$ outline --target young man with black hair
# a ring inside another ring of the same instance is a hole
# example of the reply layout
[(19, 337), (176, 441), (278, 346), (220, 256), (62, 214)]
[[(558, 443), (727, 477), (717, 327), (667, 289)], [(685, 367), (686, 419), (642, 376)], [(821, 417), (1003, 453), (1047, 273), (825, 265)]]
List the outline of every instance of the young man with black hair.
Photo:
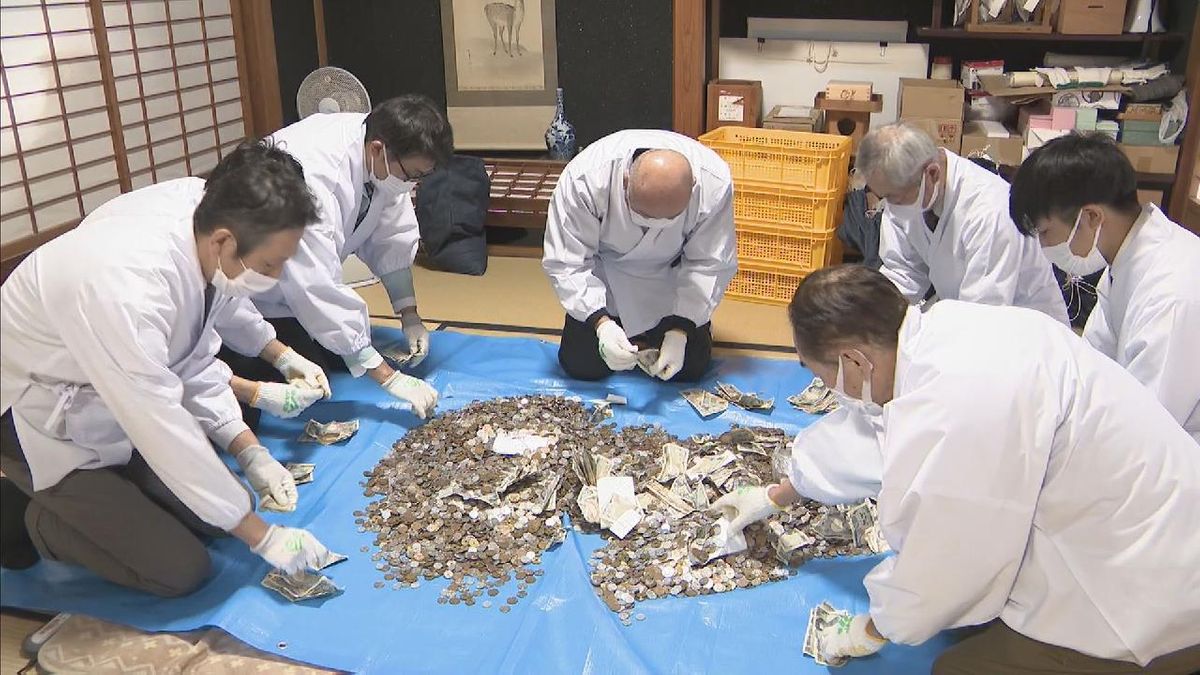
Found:
[(273, 566), (291, 572), (312, 567), (325, 550), (308, 531), (269, 525), (253, 512), (253, 499), (213, 451), (212, 442), (235, 457), (254, 490), (286, 503), (295, 501), (295, 482), (245, 425), (229, 385), (230, 370), (215, 358), (220, 342), (213, 325), (230, 321), (248, 323), (247, 340), (238, 347), (267, 356), (285, 351), (271, 328), (249, 304), (246, 294), (273, 285), (317, 211), (296, 162), (284, 152), (265, 144), (245, 143), (223, 159), (208, 181), (189, 177), (139, 189), (103, 204), (75, 229), (35, 250), (0, 288), (0, 325), (4, 346), (0, 359), (0, 466), (6, 474), (4, 560), (32, 564), (37, 555), (12, 549), (30, 545), (43, 557), (84, 566), (112, 582), (166, 597), (187, 594), (207, 580), (211, 562), (200, 537), (233, 534)]
[[(933, 667), (934, 674), (1103, 673), (1193, 673), (1200, 662), (1200, 530), (1195, 527), (1196, 504), (1200, 503), (1200, 452), (1166, 410), (1124, 370), (1080, 341), (1065, 325), (1033, 310), (941, 300), (926, 311), (911, 306), (883, 274), (854, 264), (815, 271), (800, 283), (788, 310), (800, 361), (858, 405), (880, 407), (883, 425), (880, 448), (883, 470), (877, 505), (882, 534), (896, 553), (879, 563), (865, 578), (870, 611), (818, 634), (818, 646), (826, 658), (869, 656), (890, 641), (917, 645), (947, 628), (987, 624), (985, 629), (944, 652)], [(795, 487), (805, 482), (793, 463), (789, 478), (778, 485), (741, 488), (713, 505), (739, 530), (800, 498)]]
[[(325, 369), (348, 369), (354, 377), (367, 374), (390, 394), (411, 403), (415, 415), (426, 419), (436, 407), (437, 392), (422, 380), (393, 370), (372, 345), (366, 301), (342, 281), (342, 262), (354, 253), (380, 278), (402, 323), (413, 358), (407, 365), (414, 368), (429, 352), (429, 335), (418, 314), (411, 267), (420, 237), (411, 194), (418, 181), (450, 156), (453, 148), (452, 131), (443, 113), (426, 96), (406, 95), (380, 102), (369, 115), (353, 113), (314, 114), (270, 136), (298, 160), (321, 212), (316, 223), (306, 230), (296, 255), (289, 259), (279, 286), (252, 296), (254, 304), (277, 329), (282, 340)], [(246, 390), (260, 380), (281, 379), (270, 366), (254, 359), (240, 359), (230, 355), (235, 389)], [(237, 339), (237, 326), (220, 326), (220, 333), (224, 339)], [(258, 416), (248, 412), (247, 418), (254, 426)]]
[(1085, 326), (1084, 337), (1088, 343), (1118, 363), (1152, 391), (1182, 426), (1200, 443), (1200, 239), (1167, 218), (1154, 204), (1138, 204), (1135, 170), (1126, 157), (1107, 135), (1065, 135), (1034, 151), (1019, 168), (1010, 193), (1011, 217), (1023, 234), (1038, 237), (1047, 257), (1073, 280), (1105, 270), (1097, 287), (1098, 301)]

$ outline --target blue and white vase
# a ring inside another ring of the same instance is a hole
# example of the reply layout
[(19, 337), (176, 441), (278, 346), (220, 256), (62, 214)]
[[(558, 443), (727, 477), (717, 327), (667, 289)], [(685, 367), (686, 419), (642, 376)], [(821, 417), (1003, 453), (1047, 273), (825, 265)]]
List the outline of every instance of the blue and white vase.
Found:
[(566, 119), (564, 111), (564, 97), (562, 88), (557, 88), (557, 95), (556, 114), (545, 134), (546, 145), (552, 159), (561, 160), (568, 160), (574, 156), (577, 148), (576, 141), (576, 131), (574, 125)]

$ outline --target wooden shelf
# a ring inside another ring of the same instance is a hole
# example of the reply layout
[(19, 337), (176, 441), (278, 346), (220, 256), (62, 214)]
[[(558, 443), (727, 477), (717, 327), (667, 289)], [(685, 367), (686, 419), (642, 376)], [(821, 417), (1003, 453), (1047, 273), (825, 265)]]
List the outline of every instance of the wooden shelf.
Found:
[(1165, 43), (1182, 42), (1185, 38), (1184, 34), (1173, 32), (1143, 34), (1145, 33), (1124, 33), (1116, 35), (1079, 35), (1052, 33), (1012, 32), (973, 32), (960, 28), (942, 28), (918, 27), (915, 32), (918, 38), (953, 40), (962, 40), (967, 39), (986, 40), (990, 39), (1051, 42), (1099, 42), (1150, 43), (1161, 42)]

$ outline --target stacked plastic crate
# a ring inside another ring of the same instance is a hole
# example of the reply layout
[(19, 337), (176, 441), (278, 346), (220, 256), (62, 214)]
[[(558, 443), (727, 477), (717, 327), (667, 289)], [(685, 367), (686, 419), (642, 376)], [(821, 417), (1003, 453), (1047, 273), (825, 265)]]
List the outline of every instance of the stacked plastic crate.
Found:
[(740, 127), (721, 127), (698, 138), (725, 160), (730, 167), (734, 182), (734, 213), (740, 269), (727, 290), (727, 296), (767, 304), (787, 304), (804, 275), (841, 260), (835, 231), (840, 221), (848, 179), (851, 139), (843, 136)]

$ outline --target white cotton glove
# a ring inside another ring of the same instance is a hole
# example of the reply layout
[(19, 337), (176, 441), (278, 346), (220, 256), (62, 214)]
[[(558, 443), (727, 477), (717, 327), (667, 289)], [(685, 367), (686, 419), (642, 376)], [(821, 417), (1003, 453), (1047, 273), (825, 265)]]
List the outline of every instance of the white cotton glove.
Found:
[(771, 500), (768, 493), (770, 486), (743, 486), (717, 500), (709, 509), (709, 512), (717, 514), (729, 520), (731, 530), (740, 532), (748, 525), (762, 520), (780, 511), (780, 507)]
[(412, 357), (406, 365), (411, 368), (420, 364), (429, 354), (430, 339), (429, 332), (424, 325), (419, 315), (413, 312), (403, 314), (402, 323), (403, 332), (407, 339)]
[(325, 397), (325, 391), (319, 388), (308, 387), (306, 383), (288, 384), (272, 382), (259, 382), (250, 405), (278, 417), (286, 419), (292, 418), (319, 400)]
[(398, 372), (396, 372), (381, 385), (389, 394), (411, 403), (413, 412), (422, 419), (426, 419), (433, 413), (438, 401), (438, 394), (436, 390), (423, 380)]
[(683, 366), (687, 341), (687, 333), (680, 330), (670, 330), (665, 335), (661, 346), (658, 360), (651, 366), (650, 374), (664, 381), (668, 381), (674, 377)]
[(316, 571), (329, 554), (328, 550), (308, 530), (271, 525), (263, 539), (251, 550), (277, 569), (289, 575), (302, 571)]
[(327, 398), (332, 397), (332, 392), (326, 374), (318, 365), (300, 355), (289, 347), (277, 358), (273, 365), (288, 381), (301, 379), (311, 387), (322, 391)]
[(618, 371), (630, 370), (637, 366), (637, 354), (638, 348), (630, 343), (625, 332), (615, 321), (607, 320), (599, 324), (596, 329), (599, 345), (599, 352), (601, 357), (611, 370)]
[(864, 614), (848, 617), (829, 626), (822, 627), (817, 633), (817, 648), (823, 660), (832, 663), (838, 660), (868, 656), (878, 652), (888, 641), (873, 637), (866, 630), (871, 616)]
[(236, 455), (236, 460), (254, 491), (262, 496), (269, 495), (282, 507), (294, 506), (298, 497), (295, 482), (291, 473), (270, 455), (269, 451), (262, 445), (250, 445)]

